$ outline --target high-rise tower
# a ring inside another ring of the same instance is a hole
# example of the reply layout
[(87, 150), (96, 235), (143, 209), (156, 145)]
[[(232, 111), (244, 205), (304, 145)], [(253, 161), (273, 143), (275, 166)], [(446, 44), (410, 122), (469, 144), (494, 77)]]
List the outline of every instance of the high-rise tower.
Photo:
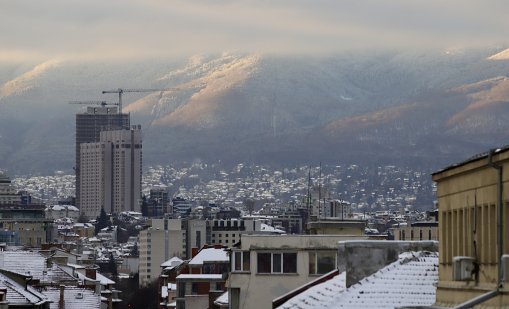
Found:
[(76, 206), (80, 207), (81, 183), (81, 166), (80, 145), (83, 143), (90, 143), (99, 142), (101, 131), (109, 130), (128, 129), (130, 128), (130, 115), (119, 113), (117, 107), (97, 106), (99, 107), (87, 107), (87, 111), (84, 113), (76, 114), (76, 139), (75, 150), (76, 160), (75, 164), (76, 184)]
[(80, 199), (81, 203), (81, 212), (89, 217), (95, 217), (99, 215), (102, 207), (107, 213), (118, 213), (124, 211), (140, 211), (142, 164), (142, 147), (141, 126), (137, 125), (129, 129), (114, 130), (101, 132), (99, 142), (91, 143), (84, 143), (80, 144), (81, 167), (80, 179), (81, 183)]

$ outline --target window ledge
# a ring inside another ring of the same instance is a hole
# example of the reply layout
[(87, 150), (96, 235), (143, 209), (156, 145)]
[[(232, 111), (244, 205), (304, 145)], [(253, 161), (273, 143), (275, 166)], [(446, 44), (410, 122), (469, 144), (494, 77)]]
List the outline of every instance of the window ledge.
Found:
[(249, 271), (233, 271), (230, 273), (235, 274), (251, 274), (251, 272)]

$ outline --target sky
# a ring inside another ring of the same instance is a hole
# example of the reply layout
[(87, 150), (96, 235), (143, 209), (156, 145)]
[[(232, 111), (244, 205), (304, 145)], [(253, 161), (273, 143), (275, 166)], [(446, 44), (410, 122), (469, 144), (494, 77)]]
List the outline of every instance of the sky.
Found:
[(45, 0), (0, 0), (0, 60), (17, 61), (59, 58), (139, 58), (185, 56), (196, 54), (226, 51), (311, 54), (332, 53), (347, 50), (398, 48), (456, 48), (485, 46), (494, 47), (506, 47), (507, 41), (509, 1), (503, 0), (446, 0), (238, 0)]

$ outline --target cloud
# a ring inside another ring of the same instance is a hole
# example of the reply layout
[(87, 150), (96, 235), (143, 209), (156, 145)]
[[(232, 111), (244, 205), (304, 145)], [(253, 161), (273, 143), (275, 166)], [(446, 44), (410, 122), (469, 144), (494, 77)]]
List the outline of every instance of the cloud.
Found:
[(111, 0), (107, 1), (51, 0), (40, 1), (19, 0), (15, 1), (3, 1), (0, 5), (0, 59), (22, 58), (75, 57), (105, 58), (158, 57), (222, 51), (227, 50), (253, 52), (294, 53), (330, 53), (347, 49), (372, 48), (407, 48), (498, 45), (507, 43), (505, 30), (509, 27), (509, 19), (504, 15), (509, 9), (509, 2), (494, 0), (481, 1), (401, 0), (279, 0), (275, 1), (263, 0)]

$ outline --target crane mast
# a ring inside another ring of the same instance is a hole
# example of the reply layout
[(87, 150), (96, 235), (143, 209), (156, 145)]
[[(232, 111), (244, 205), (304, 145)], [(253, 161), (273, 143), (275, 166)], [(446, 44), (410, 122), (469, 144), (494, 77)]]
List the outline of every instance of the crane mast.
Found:
[(72, 104), (76, 104), (93, 105), (100, 105), (104, 107), (108, 105), (118, 105), (120, 104), (115, 102), (99, 101), (70, 101), (67, 103)]

